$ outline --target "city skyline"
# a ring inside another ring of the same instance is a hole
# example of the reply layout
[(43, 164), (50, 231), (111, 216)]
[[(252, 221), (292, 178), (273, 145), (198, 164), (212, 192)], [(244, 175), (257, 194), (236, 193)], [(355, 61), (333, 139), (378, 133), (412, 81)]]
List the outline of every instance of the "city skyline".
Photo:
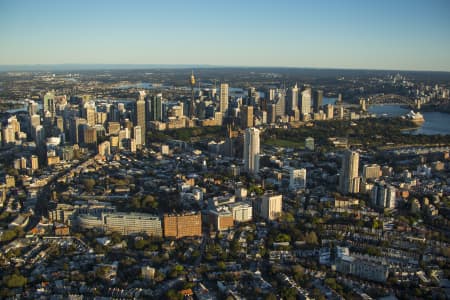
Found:
[(314, 2), (296, 1), (245, 3), (234, 2), (212, 3), (206, 1), (158, 3), (149, 3), (141, 1), (109, 3), (104, 1), (88, 2), (19, 1), (0, 4), (0, 41), (3, 46), (0, 57), (0, 65), (107, 64), (126, 65), (130, 64), (240, 66), (366, 69), (380, 69), (450, 71), (450, 42), (446, 38), (450, 24), (449, 12), (450, 4), (446, 1), (379, 1), (371, 3), (351, 0), (343, 2), (323, 1)]

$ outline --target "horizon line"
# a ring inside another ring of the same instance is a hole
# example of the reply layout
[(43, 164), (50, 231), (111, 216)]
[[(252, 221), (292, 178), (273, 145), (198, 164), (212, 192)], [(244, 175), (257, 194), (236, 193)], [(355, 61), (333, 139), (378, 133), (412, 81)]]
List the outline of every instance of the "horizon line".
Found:
[[(74, 66), (83, 67), (96, 66), (100, 67), (103, 66), (126, 67), (135, 67), (142, 66), (140, 67), (167, 68), (178, 68), (182, 69), (191, 68), (247, 68), (268, 68), (291, 69), (327, 70), (368, 71), (388, 71), (411, 72), (427, 72), (446, 73), (450, 73), (450, 70), (446, 70), (412, 69), (378, 68), (352, 67), (319, 67), (297, 66), (268, 66), (260, 65), (256, 66), (240, 65), (226, 65), (204, 64), (187, 63), (185, 64), (169, 64), (163, 63), (159, 64), (155, 63), (35, 63), (37, 64), (29, 63), (23, 64), (0, 64), (0, 72), (16, 71), (18, 70), (8, 69), (6, 68), (22, 68), (22, 71), (40, 71), (39, 69), (31, 70), (26, 70), (27, 67), (34, 68), (44, 67), (48, 69), (53, 66), (57, 66), (61, 67), (68, 66)], [(102, 68), (94, 68), (98, 70), (102, 70)], [(65, 71), (70, 71), (70, 69), (65, 69)]]

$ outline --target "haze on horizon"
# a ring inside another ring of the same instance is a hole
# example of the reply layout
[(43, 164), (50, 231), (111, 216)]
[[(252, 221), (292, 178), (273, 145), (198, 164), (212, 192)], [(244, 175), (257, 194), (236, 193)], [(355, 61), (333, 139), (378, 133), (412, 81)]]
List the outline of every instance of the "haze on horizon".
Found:
[(450, 71), (450, 1), (442, 0), (422, 1), (418, 0), (342, 1), (235, 1), (137, 1), (85, 1), (18, 0), (20, 1), (0, 1), (0, 65), (51, 64), (127, 64), (247, 66), (416, 70)]

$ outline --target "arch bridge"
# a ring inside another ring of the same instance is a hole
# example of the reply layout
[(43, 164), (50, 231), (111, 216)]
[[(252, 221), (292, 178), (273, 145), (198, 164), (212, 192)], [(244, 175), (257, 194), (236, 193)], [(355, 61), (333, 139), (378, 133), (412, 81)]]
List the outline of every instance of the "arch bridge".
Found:
[(386, 104), (398, 104), (407, 105), (413, 108), (417, 106), (416, 102), (412, 99), (411, 98), (395, 94), (378, 94), (369, 97), (367, 103), (369, 105)]

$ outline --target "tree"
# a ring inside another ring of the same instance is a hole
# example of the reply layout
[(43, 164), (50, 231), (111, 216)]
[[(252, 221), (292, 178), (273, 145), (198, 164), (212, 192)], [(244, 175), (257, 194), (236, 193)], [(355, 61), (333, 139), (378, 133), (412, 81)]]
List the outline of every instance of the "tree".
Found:
[(96, 183), (95, 179), (91, 178), (84, 178), (82, 182), (84, 186), (85, 190), (90, 191), (88, 192), (92, 191)]
[(3, 242), (8, 242), (12, 240), (17, 237), (17, 235), (16, 231), (12, 230), (8, 230), (4, 232), (2, 236), (1, 234), (0, 240)]
[(317, 245), (318, 243), (318, 239), (316, 233), (313, 231), (312, 231), (307, 234), (306, 234), (305, 238), (305, 242), (308, 244), (312, 244)]
[(267, 297), (266, 295), (265, 300), (277, 300), (277, 298), (275, 294), (271, 292), (272, 293), (267, 294)]
[(5, 276), (4, 280), (3, 280), (7, 287), (10, 288), (19, 288), (25, 286), (27, 282), (27, 278), (19, 274), (11, 274), (13, 275), (9, 275)]

